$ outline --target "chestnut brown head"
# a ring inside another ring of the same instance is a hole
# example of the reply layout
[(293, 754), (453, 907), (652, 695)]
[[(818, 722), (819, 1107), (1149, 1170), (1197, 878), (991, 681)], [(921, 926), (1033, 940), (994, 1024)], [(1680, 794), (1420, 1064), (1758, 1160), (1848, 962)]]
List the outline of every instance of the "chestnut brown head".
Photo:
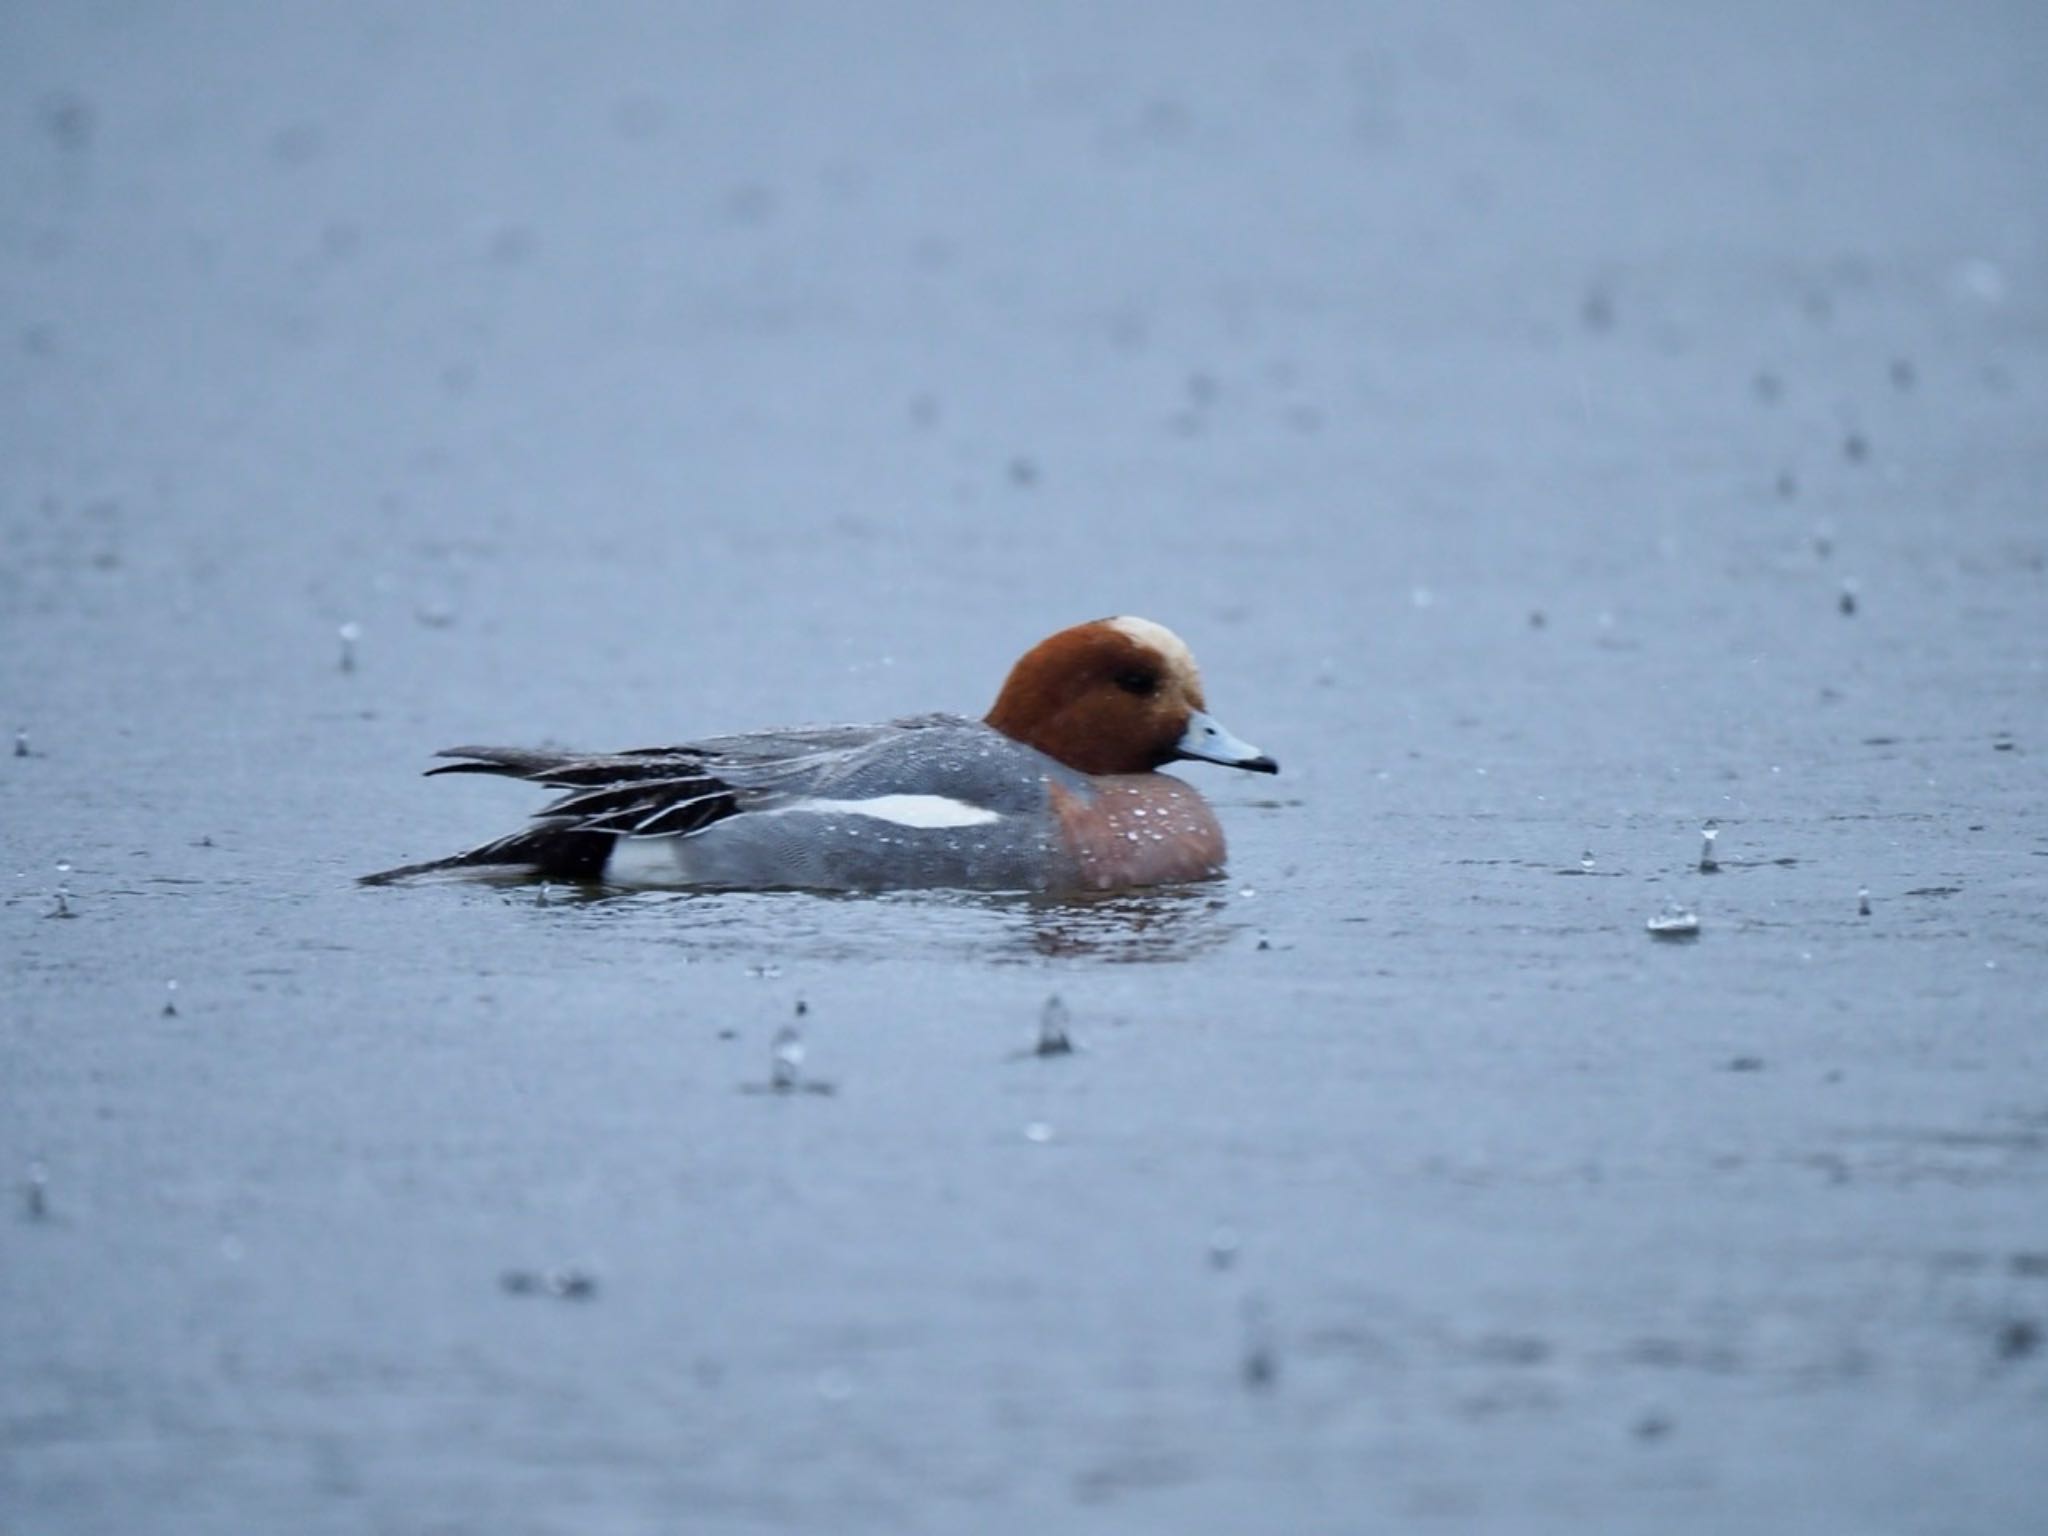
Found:
[(987, 724), (1081, 772), (1093, 775), (1146, 772), (1179, 759), (1199, 759), (1261, 772), (1278, 771), (1272, 759), (1232, 735), (1208, 715), (1200, 675), (1188, 646), (1162, 625), (1137, 617), (1115, 617), (1073, 626), (1042, 641), (1016, 662), (987, 718)]

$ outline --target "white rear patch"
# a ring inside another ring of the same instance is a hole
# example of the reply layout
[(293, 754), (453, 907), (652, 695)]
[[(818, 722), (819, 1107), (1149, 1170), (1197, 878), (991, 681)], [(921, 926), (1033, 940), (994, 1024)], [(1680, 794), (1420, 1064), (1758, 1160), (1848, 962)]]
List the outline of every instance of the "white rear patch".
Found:
[(885, 821), (908, 828), (939, 829), (983, 825), (1001, 820), (998, 812), (940, 795), (894, 794), (864, 799), (806, 799), (771, 808), (755, 814), (791, 814), (852, 815)]
[(623, 835), (615, 840), (603, 872), (606, 881), (623, 885), (673, 885), (682, 878), (682, 869), (677, 853), (676, 835), (631, 836)]

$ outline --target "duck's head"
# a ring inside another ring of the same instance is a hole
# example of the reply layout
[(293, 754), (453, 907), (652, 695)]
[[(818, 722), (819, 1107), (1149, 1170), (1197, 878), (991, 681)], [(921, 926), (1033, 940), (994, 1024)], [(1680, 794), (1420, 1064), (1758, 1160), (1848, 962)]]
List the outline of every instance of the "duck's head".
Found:
[(1234, 735), (1208, 714), (1199, 672), (1188, 646), (1170, 630), (1148, 619), (1126, 616), (1096, 620), (1063, 630), (1038, 643), (1015, 664), (986, 720), (989, 725), (1085, 774), (1143, 773), (1177, 760), (1195, 759), (1267, 774), (1279, 771), (1273, 759)]

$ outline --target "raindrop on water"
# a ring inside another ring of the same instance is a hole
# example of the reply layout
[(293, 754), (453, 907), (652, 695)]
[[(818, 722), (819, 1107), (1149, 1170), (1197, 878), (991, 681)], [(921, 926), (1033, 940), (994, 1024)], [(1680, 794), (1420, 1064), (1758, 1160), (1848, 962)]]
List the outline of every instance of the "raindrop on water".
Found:
[(836, 1369), (827, 1369), (818, 1373), (815, 1379), (815, 1388), (820, 1398), (828, 1403), (843, 1403), (852, 1397), (854, 1389), (852, 1380), (846, 1372)]
[(361, 636), (361, 626), (352, 620), (340, 625), (337, 633), (340, 644), (339, 669), (344, 673), (354, 673), (357, 663), (357, 644)]
[(1279, 1372), (1279, 1360), (1271, 1324), (1269, 1308), (1262, 1297), (1254, 1295), (1246, 1297), (1242, 1310), (1244, 1339), (1240, 1371), (1242, 1380), (1248, 1389), (1261, 1391), (1270, 1389), (1276, 1384)]
[(1668, 900), (1658, 916), (1647, 921), (1646, 930), (1654, 938), (1669, 940), (1682, 940), (1696, 938), (1700, 931), (1700, 921), (1697, 912), (1674, 900)]
[(783, 1026), (774, 1037), (770, 1084), (773, 1089), (780, 1092), (793, 1091), (800, 1083), (802, 1065), (805, 1057), (805, 1048), (800, 1030), (793, 1026)]
[(550, 1270), (546, 1277), (547, 1288), (550, 1294), (559, 1299), (582, 1301), (594, 1298), (597, 1288), (597, 1282), (594, 1276), (586, 1272), (572, 1269), (562, 1270)]
[(174, 979), (166, 981), (166, 997), (161, 1012), (163, 1017), (178, 1017), (178, 1009), (176, 1005), (176, 995), (179, 983)]
[(1717, 873), (1720, 867), (1716, 855), (1715, 846), (1719, 831), (1717, 823), (1710, 819), (1702, 828), (1702, 845), (1698, 863), (1698, 871), (1703, 874)]
[(59, 883), (54, 895), (54, 904), (52, 910), (46, 915), (52, 918), (69, 919), (77, 916), (69, 904), (68, 877), (72, 871), (72, 865), (66, 860), (57, 862), (55, 868), (59, 878)]
[(1033, 1052), (1040, 1057), (1070, 1054), (1074, 1049), (1067, 1027), (1071, 1015), (1059, 995), (1051, 995), (1041, 1010), (1038, 1040)]
[(26, 1216), (33, 1221), (47, 1220), (48, 1212), (47, 1192), (48, 1174), (46, 1165), (38, 1160), (30, 1163), (26, 1180), (23, 1187), (23, 1195)]
[(27, 732), (25, 728), (18, 728), (14, 738), (13, 755), (17, 758), (26, 758), (32, 756)]
[(1866, 918), (1872, 914), (1870, 893), (1867, 887), (1861, 887), (1858, 893), (1858, 915)]
[(1237, 1230), (1226, 1224), (1220, 1224), (1211, 1231), (1208, 1243), (1208, 1257), (1211, 1267), (1220, 1270), (1229, 1268), (1235, 1263), (1241, 1247), (1241, 1240)]

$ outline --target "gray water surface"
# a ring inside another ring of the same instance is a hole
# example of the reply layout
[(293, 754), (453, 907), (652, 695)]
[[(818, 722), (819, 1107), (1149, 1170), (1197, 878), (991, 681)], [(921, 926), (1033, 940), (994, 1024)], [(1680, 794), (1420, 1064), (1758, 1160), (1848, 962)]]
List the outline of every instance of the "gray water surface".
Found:
[[(2048, 430), (2048, 28), (2033, 5), (1032, 6), (13, 5), (0, 29), (0, 727), (1, 908), (0, 1527), (10, 1531), (2024, 1531), (2048, 1508)], [(1283, 762), (1278, 780), (1190, 767), (1233, 840), (1226, 880), (1101, 900), (586, 893), (489, 882), (358, 889), (353, 876), (508, 831), (537, 801), (522, 785), (418, 779), (433, 749), (470, 740), (628, 747), (780, 723), (986, 707), (1013, 657), (1053, 628), (1118, 611), (1168, 622), (1196, 648), (1217, 714)], [(1031, 1053), (1055, 993), (1079, 1050)], [(786, 1028), (804, 1047), (794, 1090), (767, 1090)], [(1699, 915), (1694, 941), (1646, 933), (1669, 902)]]

